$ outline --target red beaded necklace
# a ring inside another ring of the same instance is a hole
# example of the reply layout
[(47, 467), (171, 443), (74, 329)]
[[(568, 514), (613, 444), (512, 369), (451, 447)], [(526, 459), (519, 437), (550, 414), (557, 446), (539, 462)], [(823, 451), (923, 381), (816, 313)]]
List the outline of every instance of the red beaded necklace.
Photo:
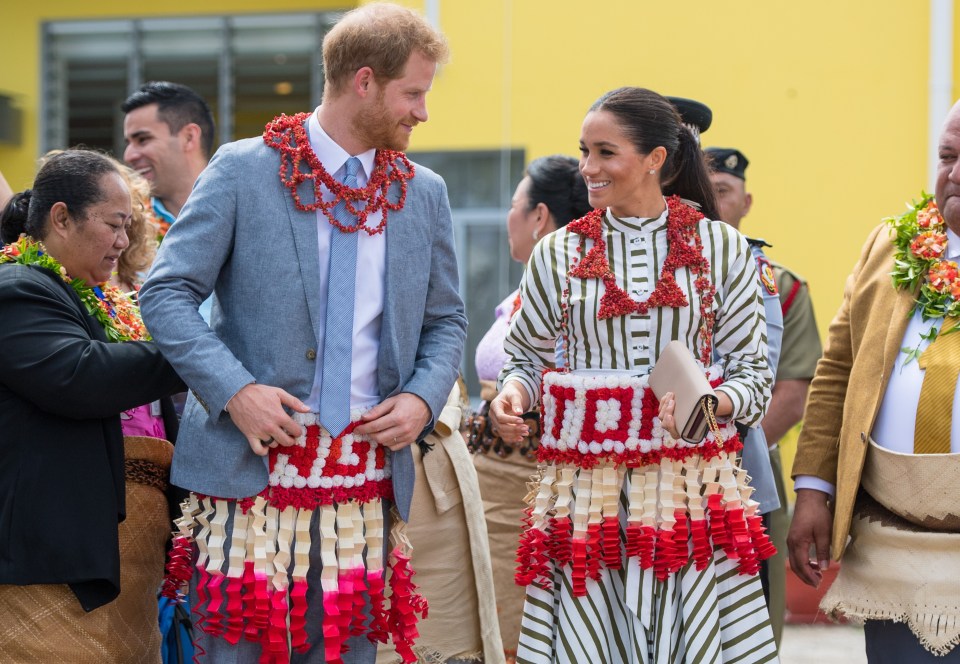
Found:
[[(293, 116), (281, 115), (266, 125), (263, 137), (265, 143), (280, 152), (281, 162), (279, 173), (281, 181), (291, 192), (296, 208), (302, 211), (321, 210), (331, 224), (343, 232), (356, 232), (362, 229), (370, 236), (382, 233), (387, 225), (388, 212), (403, 209), (407, 192), (407, 181), (414, 177), (415, 170), (413, 165), (402, 152), (380, 149), (376, 151), (373, 173), (363, 188), (348, 187), (331, 176), (325, 169), (310, 146), (305, 126), (309, 113), (304, 112)], [(344, 202), (349, 213), (357, 218), (356, 226), (345, 226), (334, 219), (333, 210), (339, 202)], [(299, 197), (298, 188), (304, 181), (312, 181), (315, 203), (303, 204)], [(394, 181), (400, 185), (400, 195), (394, 204), (387, 200), (388, 190)], [(381, 222), (375, 227), (366, 227), (367, 215), (382, 210)], [(334, 195), (333, 200), (325, 202), (322, 197), (324, 188)], [(311, 169), (305, 172), (300, 165), (305, 164)], [(360, 210), (357, 202), (366, 203)]]
[(687, 266), (696, 277), (694, 284), (700, 295), (701, 326), (700, 333), (701, 359), (706, 366), (711, 362), (712, 332), (715, 316), (712, 310), (713, 301), (716, 290), (709, 277), (710, 263), (703, 255), (703, 248), (697, 225), (704, 215), (681, 201), (677, 195), (667, 199), (668, 216), (667, 221), (668, 252), (654, 291), (646, 301), (636, 302), (619, 286), (607, 260), (603, 228), (604, 210), (596, 209), (566, 227), (582, 237), (576, 252), (583, 255), (586, 238), (593, 241), (593, 247), (579, 260), (575, 257), (568, 275), (577, 278), (597, 278), (603, 281), (605, 288), (597, 315), (598, 320), (637, 313), (644, 315), (653, 307), (684, 307), (690, 304), (676, 281), (675, 270)]

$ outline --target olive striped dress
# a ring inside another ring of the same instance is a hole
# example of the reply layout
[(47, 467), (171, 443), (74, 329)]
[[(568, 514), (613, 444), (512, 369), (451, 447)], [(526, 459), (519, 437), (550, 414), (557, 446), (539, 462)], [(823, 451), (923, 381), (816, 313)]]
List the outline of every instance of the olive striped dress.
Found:
[[(740, 574), (736, 561), (730, 561), (718, 547), (709, 566), (698, 572), (692, 564), (661, 582), (651, 569), (642, 569), (636, 558), (625, 558), (622, 569), (601, 569), (598, 580), (588, 579), (586, 596), (574, 596), (570, 567), (552, 566), (552, 589), (528, 586), (517, 662), (570, 662), (575, 664), (777, 662), (776, 649), (758, 576)], [(534, 250), (522, 284), (522, 308), (513, 319), (504, 347), (509, 357), (500, 381), (518, 380), (538, 401), (542, 369), (551, 366), (564, 315), (566, 319), (567, 363), (572, 371), (648, 373), (662, 348), (673, 339), (682, 340), (696, 354), (696, 339), (701, 320), (700, 297), (688, 268), (679, 268), (674, 275), (690, 304), (682, 308), (651, 308), (647, 315), (636, 314), (598, 321), (596, 316), (604, 287), (600, 279), (567, 278), (582, 237), (563, 228), (543, 239)], [(766, 330), (760, 286), (754, 261), (744, 237), (725, 223), (702, 219), (698, 229), (716, 293), (713, 301), (715, 354), (720, 357), (725, 381), (716, 391), (725, 393), (733, 403), (732, 418), (753, 426), (761, 419), (771, 394), (772, 377), (766, 362)], [(608, 212), (602, 222), (608, 261), (620, 287), (640, 302), (652, 293), (668, 252), (667, 211), (655, 219), (617, 218)], [(623, 530), (632, 469), (627, 469), (620, 495), (621, 540)]]

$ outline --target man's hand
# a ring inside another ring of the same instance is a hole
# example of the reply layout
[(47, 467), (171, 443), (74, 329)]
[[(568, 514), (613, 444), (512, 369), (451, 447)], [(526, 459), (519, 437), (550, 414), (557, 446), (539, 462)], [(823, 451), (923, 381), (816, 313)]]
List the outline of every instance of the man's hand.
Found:
[(414, 442), (430, 420), (431, 412), (426, 402), (416, 394), (404, 392), (388, 398), (362, 415), (363, 423), (355, 429), (356, 434), (366, 435), (379, 444), (383, 445), (394, 451), (400, 450)]
[(302, 433), (302, 429), (284, 409), (285, 406), (295, 411), (305, 413), (311, 410), (298, 399), (280, 388), (250, 383), (242, 388), (227, 402), (226, 409), (233, 422), (246, 438), (252, 451), (259, 456), (265, 456), (271, 447), (292, 445)]
[[(802, 581), (815, 588), (819, 586), (823, 571), (830, 566), (830, 542), (833, 520), (832, 511), (828, 503), (830, 497), (826, 493), (812, 489), (798, 489), (793, 517), (787, 539), (791, 568)], [(816, 560), (810, 560), (811, 544), (816, 549)]]
[(494, 433), (507, 443), (514, 444), (520, 443), (531, 432), (521, 416), (530, 409), (530, 400), (525, 389), (518, 381), (511, 381), (506, 383), (501, 391), (490, 404), (488, 413), (492, 420), (492, 428)]

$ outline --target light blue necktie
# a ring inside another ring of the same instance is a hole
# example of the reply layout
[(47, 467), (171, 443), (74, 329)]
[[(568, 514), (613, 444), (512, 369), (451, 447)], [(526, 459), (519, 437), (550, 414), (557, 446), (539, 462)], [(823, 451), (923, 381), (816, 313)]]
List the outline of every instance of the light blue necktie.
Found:
[[(358, 246), (358, 232), (347, 233), (333, 227), (329, 251), (329, 267), (320, 399), (320, 421), (333, 436), (339, 435), (350, 423), (350, 407), (353, 327), (355, 299), (355, 283)], [(357, 174), (361, 164), (355, 156), (346, 161), (343, 185), (353, 188), (357, 186)], [(345, 202), (341, 201), (333, 209), (334, 218), (345, 227), (354, 227), (358, 221), (347, 209)]]

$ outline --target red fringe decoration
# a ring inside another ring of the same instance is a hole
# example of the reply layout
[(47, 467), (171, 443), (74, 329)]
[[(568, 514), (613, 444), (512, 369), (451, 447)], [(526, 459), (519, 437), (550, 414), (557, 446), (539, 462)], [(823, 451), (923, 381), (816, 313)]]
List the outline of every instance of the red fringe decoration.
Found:
[(290, 592), (290, 605), (289, 622), (291, 642), (291, 646), (295, 652), (302, 653), (306, 652), (310, 646), (307, 637), (305, 625), (305, 616), (307, 609), (306, 595), (308, 588), (307, 580), (294, 580)]
[(287, 644), (287, 633), (286, 618), (288, 609), (287, 604), (287, 591), (274, 589), (271, 595), (269, 625), (261, 642), (261, 652), (260, 663), (265, 664), (289, 664), (289, 654)]
[(712, 548), (710, 542), (708, 530), (708, 523), (706, 519), (690, 520), (690, 530), (693, 547), (693, 553), (692, 558), (695, 566), (698, 571), (702, 571), (706, 569), (713, 557)]
[(568, 564), (572, 559), (572, 550), (571, 546), (572, 530), (572, 523), (568, 516), (561, 518), (552, 518), (550, 528), (550, 536), (547, 546), (547, 551), (549, 558), (558, 566), (562, 566)]
[(676, 521), (672, 528), (660, 530), (634, 522), (626, 523), (625, 540), (621, 554), (618, 518), (607, 517), (600, 523), (587, 525), (586, 537), (572, 537), (572, 521), (567, 517), (549, 520), (548, 534), (538, 528), (530, 527), (526, 517), (527, 528), (522, 532), (518, 550), (516, 580), (518, 585), (534, 584), (548, 590), (552, 584), (552, 570), (570, 565), (574, 597), (586, 596), (586, 579), (598, 579), (602, 569), (621, 569), (623, 564), (622, 554), (629, 559), (637, 559), (642, 569), (653, 570), (659, 581), (664, 581), (691, 563), (701, 572), (712, 562), (715, 548), (722, 550), (728, 559), (738, 561), (739, 574), (754, 575), (759, 572), (759, 562), (777, 553), (757, 514), (745, 519), (743, 508), (723, 505), (721, 493), (707, 497), (707, 519), (691, 520), (684, 509), (676, 509), (674, 516)]
[(614, 570), (618, 570), (622, 568), (622, 559), (620, 547), (619, 526), (619, 518), (615, 517), (605, 517), (600, 526), (602, 534), (602, 559), (605, 566), (609, 569)]
[(342, 636), (339, 628), (340, 616), (338, 591), (323, 592), (324, 617), (322, 625), (325, 656), (325, 662), (342, 663), (341, 654)]
[(194, 559), (191, 541), (183, 535), (177, 535), (172, 540), (172, 545), (167, 557), (165, 568), (165, 576), (161, 588), (160, 594), (167, 598), (176, 600), (180, 599), (193, 574)]
[(226, 628), (223, 638), (228, 642), (235, 645), (239, 642), (243, 634), (244, 622), (244, 615), (242, 595), (243, 577), (226, 577), (226, 591), (225, 618)]
[(572, 559), (571, 563), (572, 571), (572, 583), (573, 593), (575, 597), (581, 597), (586, 595), (587, 552), (587, 540), (574, 537), (571, 542), (572, 548)]
[(224, 630), (223, 620), (224, 616), (221, 610), (223, 603), (223, 591), (221, 585), (225, 577), (217, 571), (208, 576), (208, 581), (207, 588), (209, 595), (209, 602), (207, 606), (207, 621), (205, 627), (205, 631), (210, 634), (218, 637), (222, 635)]
[(371, 620), (368, 638), (371, 642), (387, 643), (389, 636), (389, 614), (385, 607), (384, 580), (384, 574), (382, 570), (367, 573), (368, 592), (371, 604)]
[(777, 554), (777, 550), (767, 533), (760, 515), (755, 514), (747, 519), (748, 523), (748, 527), (751, 534), (751, 538), (757, 551), (759, 560), (766, 560)]
[(551, 586), (549, 570), (550, 563), (548, 550), (549, 540), (547, 533), (530, 525), (530, 512), (532, 508), (528, 508), (523, 520), (525, 527), (522, 532), (516, 559), (517, 565), (515, 579), (516, 584), (524, 586), (534, 584), (548, 590)]
[(418, 587), (411, 581), (414, 573), (410, 566), (410, 557), (402, 554), (397, 548), (391, 554), (393, 561), (390, 567), (391, 572), (390, 581), (391, 592), (390, 621), (392, 639), (397, 653), (405, 664), (412, 664), (418, 660), (412, 649), (415, 640), (419, 635), (417, 628), (417, 613), (423, 618), (427, 617), (428, 606), (424, 598), (416, 592)]
[(586, 568), (587, 578), (594, 580), (599, 580), (603, 553), (603, 549), (601, 524), (597, 523), (587, 525), (587, 545)]

